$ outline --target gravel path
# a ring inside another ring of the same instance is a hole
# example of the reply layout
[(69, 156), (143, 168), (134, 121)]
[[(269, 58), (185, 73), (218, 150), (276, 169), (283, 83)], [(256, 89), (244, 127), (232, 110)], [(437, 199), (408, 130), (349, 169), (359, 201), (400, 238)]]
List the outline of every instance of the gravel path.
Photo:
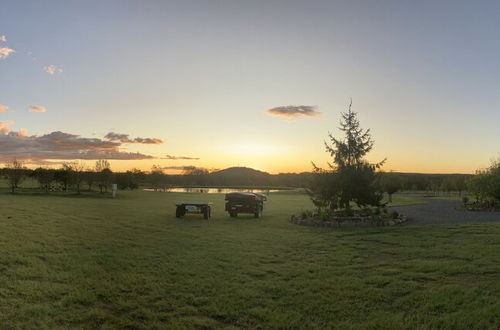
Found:
[(457, 201), (434, 198), (425, 198), (427, 204), (417, 205), (402, 206), (391, 208), (407, 216), (408, 218), (407, 224), (413, 224), (417, 225), (426, 224), (444, 224), (467, 223), (490, 222), (496, 222), (500, 223), (500, 212), (467, 211), (461, 210), (461, 202)]

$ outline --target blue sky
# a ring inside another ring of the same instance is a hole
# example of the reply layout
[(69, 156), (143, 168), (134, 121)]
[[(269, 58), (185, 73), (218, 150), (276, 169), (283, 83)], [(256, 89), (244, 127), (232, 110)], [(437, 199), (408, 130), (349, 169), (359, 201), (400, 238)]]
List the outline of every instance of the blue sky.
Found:
[[(500, 41), (500, 3), (493, 1), (206, 1), (0, 1), (0, 33), (8, 39), (0, 45), (16, 51), (0, 61), (0, 105), (8, 106), (10, 111), (0, 113), (0, 121), (12, 121), (11, 130), (26, 128), (30, 136), (60, 131), (88, 138), (102, 138), (110, 132), (162, 139), (162, 144), (120, 144), (120, 151), (152, 155), (148, 159), (110, 161), (119, 169), (138, 167), (146, 169), (155, 163), (166, 167), (184, 165), (221, 168), (238, 165), (253, 167), (273, 172), (310, 170), (310, 160), (322, 163), (328, 159), (321, 144), (331, 130), (335, 135), (340, 112), (346, 109), (350, 97), (364, 127), (371, 127), (376, 144), (370, 157), (375, 161), (387, 156), (386, 170), (432, 172), (471, 172), (486, 165), (500, 150)], [(319, 117), (278, 117), (265, 114), (266, 109), (289, 105), (316, 106)], [(195, 161), (162, 159), (165, 154), (201, 158)], [(29, 105), (45, 106), (45, 113), (28, 112)], [(50, 76), (43, 68), (50, 65), (63, 70)]]

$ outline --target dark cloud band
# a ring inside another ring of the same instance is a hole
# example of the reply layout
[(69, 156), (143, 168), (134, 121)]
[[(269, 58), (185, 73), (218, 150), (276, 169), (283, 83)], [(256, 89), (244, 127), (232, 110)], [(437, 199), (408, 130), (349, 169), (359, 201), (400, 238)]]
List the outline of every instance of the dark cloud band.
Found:
[(273, 108), (265, 111), (267, 114), (275, 116), (290, 117), (318, 117), (321, 113), (316, 110), (316, 107), (310, 106), (300, 105), (302, 106), (282, 106)]
[(185, 156), (181, 156), (165, 155), (167, 156), (163, 159), (172, 160), (198, 160), (201, 158), (189, 157)]
[(68, 160), (79, 159), (86, 159), (91, 160), (95, 159), (132, 160), (153, 159), (154, 157), (149, 155), (138, 153), (128, 152), (124, 152), (120, 150), (121, 143), (93, 138), (87, 138), (76, 135), (58, 131), (39, 136), (28, 136), (12, 131), (7, 134), (0, 134), (0, 161), (6, 162), (15, 158), (20, 160), (35, 161), (40, 161), (52, 159)]
[(104, 137), (109, 141), (118, 141), (122, 143), (133, 144), (161, 144), (165, 142), (161, 139), (157, 138), (144, 138), (136, 137), (138, 138), (131, 139), (128, 134), (122, 134), (111, 132), (110, 132)]

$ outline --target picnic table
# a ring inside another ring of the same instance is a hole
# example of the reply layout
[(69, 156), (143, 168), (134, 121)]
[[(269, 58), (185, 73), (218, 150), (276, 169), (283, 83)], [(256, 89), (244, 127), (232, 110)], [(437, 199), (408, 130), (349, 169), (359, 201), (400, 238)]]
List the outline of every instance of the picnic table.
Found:
[(211, 213), (212, 203), (210, 202), (203, 202), (183, 201), (175, 202), (176, 208), (176, 218), (183, 217), (186, 213), (190, 213), (203, 214), (204, 219), (208, 219), (211, 217)]

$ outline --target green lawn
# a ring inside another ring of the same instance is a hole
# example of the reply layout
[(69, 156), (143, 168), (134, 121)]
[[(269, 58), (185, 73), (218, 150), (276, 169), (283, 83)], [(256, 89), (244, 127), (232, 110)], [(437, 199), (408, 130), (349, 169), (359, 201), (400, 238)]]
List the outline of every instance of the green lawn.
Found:
[[(395, 206), (412, 205), (425, 204), (426, 202), (423, 197), (419, 197), (411, 194), (397, 193), (392, 196), (392, 202), (387, 204), (389, 205), (387, 206)], [(388, 202), (388, 196), (386, 195), (382, 202)]]
[[(11, 329), (101, 328), (156, 329), (201, 328), (387, 328), (494, 329), (500, 327), (500, 223), (445, 226), (330, 229), (295, 226), (287, 222), (290, 215), (312, 206), (306, 196), (299, 194), (271, 194), (262, 219), (256, 220), (250, 217), (231, 219), (223, 212), (223, 195), (207, 195), (143, 192), (120, 192), (118, 199), (35, 194), (29, 195), (11, 195), (0, 191), (0, 328)], [(212, 200), (215, 206), (214, 218), (208, 221), (193, 215), (183, 219), (174, 218), (173, 200)]]

